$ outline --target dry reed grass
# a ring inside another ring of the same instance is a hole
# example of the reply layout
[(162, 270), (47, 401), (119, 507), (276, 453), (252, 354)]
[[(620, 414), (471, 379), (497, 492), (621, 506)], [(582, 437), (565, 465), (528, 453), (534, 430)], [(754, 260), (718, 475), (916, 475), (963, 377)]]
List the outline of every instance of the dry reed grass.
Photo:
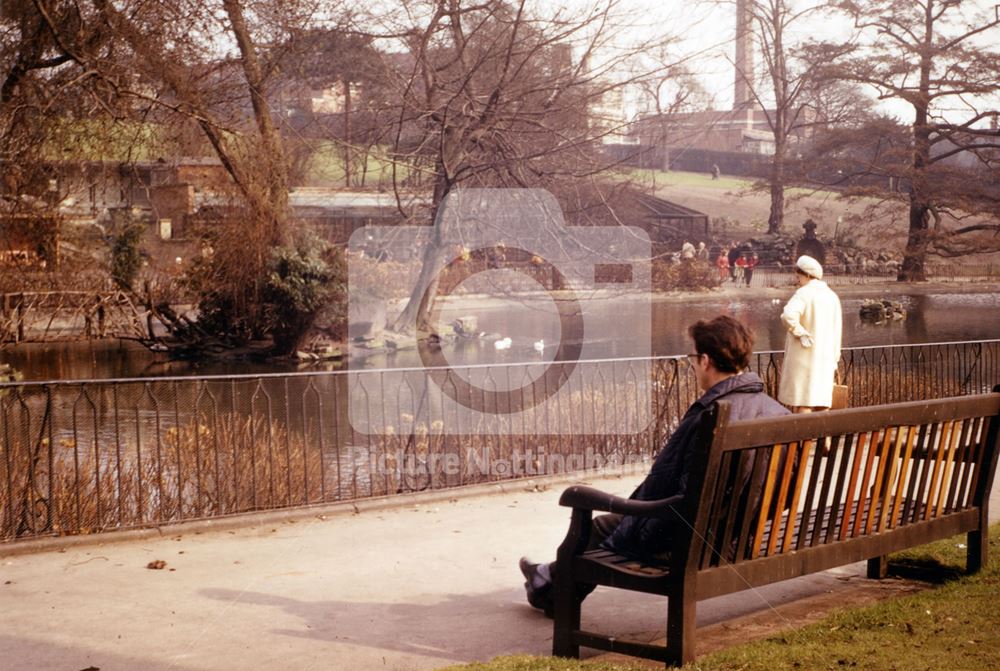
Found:
[[(209, 424), (192, 422), (180, 427), (169, 427), (150, 445), (112, 446), (80, 443), (65, 437), (51, 447), (48, 440), (8, 440), (0, 462), (0, 539), (49, 534), (82, 534), (316, 503), (324, 500), (324, 466), (321, 453), (309, 437), (292, 434), (276, 422), (225, 413)], [(11, 436), (26, 436), (26, 432), (11, 432)]]

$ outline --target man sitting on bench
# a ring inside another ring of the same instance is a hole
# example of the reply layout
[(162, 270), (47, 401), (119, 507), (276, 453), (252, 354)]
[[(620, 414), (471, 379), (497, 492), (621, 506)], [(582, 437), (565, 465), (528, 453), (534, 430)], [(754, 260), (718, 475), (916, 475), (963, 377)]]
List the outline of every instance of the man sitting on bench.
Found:
[[(720, 316), (708, 322), (700, 321), (689, 327), (689, 334), (694, 342), (695, 353), (687, 355), (703, 395), (692, 404), (656, 458), (648, 475), (630, 497), (637, 500), (658, 500), (685, 493), (690, 457), (693, 450), (709, 447), (696, 445), (697, 428), (702, 414), (716, 401), (724, 398), (731, 402), (732, 420), (788, 415), (788, 410), (765, 394), (762, 380), (754, 372), (746, 372), (753, 345), (752, 333), (740, 322), (727, 316)], [(601, 547), (626, 556), (650, 557), (670, 551), (672, 532), (671, 523), (661, 519), (605, 514), (593, 518), (588, 550)], [(520, 569), (524, 576), (528, 603), (551, 617), (553, 612), (553, 574), (555, 563), (537, 564), (522, 556)], [(752, 463), (744, 470), (741, 492), (749, 485)], [(577, 596), (582, 600), (591, 589)]]

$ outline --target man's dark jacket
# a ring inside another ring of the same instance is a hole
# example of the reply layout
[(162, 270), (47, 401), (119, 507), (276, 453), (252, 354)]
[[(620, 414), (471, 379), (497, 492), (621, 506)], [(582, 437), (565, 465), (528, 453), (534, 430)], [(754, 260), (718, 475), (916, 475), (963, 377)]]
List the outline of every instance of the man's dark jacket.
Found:
[[(716, 401), (724, 399), (731, 403), (731, 420), (738, 420), (785, 415), (790, 411), (764, 393), (764, 384), (756, 373), (744, 373), (723, 380), (707, 391), (691, 405), (657, 457), (648, 475), (630, 498), (640, 500), (656, 500), (686, 493), (691, 458), (695, 451), (707, 449), (708, 445), (697, 445), (697, 428), (701, 417)], [(620, 553), (634, 555), (650, 555), (662, 553), (670, 549), (672, 531), (670, 522), (656, 519), (625, 516), (604, 543), (604, 547)]]

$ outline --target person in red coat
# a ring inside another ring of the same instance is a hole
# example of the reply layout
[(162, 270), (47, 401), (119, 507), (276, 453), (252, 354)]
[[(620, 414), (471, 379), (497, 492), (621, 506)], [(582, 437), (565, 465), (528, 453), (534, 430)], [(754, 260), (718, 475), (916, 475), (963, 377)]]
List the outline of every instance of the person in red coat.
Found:
[(748, 261), (746, 254), (740, 254), (736, 261), (736, 277), (735, 279), (737, 286), (744, 280)]
[(718, 267), (720, 281), (724, 282), (729, 275), (729, 263), (725, 248), (723, 249), (718, 256), (716, 261), (717, 269)]

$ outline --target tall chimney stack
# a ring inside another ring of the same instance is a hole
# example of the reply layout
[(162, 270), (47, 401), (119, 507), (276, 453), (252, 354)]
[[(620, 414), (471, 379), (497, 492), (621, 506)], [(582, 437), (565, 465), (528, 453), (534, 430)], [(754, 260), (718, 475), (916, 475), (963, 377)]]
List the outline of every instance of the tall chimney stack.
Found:
[(752, 15), (750, 5), (750, 0), (737, 0), (736, 7), (735, 72), (733, 109), (737, 111), (752, 108), (753, 99), (747, 80), (753, 80), (754, 63), (752, 21)]

